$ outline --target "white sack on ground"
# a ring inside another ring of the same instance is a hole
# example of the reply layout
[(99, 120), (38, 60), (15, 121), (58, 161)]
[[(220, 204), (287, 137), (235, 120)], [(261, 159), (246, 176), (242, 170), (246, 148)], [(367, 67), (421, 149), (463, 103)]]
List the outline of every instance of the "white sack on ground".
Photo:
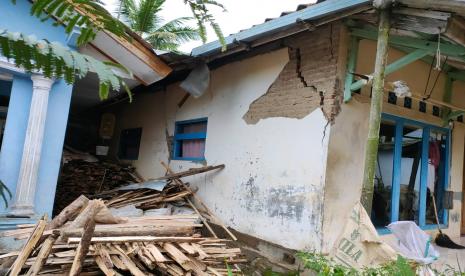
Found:
[(388, 245), (382, 241), (378, 235), (376, 230), (362, 204), (359, 201), (353, 208), (344, 228), (335, 245), (330, 253), (333, 258), (342, 265), (359, 269), (365, 267), (369, 267), (378, 266), (397, 259), (397, 253)]
[(394, 235), (397, 239), (397, 244), (393, 245), (394, 248), (401, 253), (404, 257), (422, 264), (429, 264), (433, 262), (439, 258), (439, 254), (437, 250), (431, 245), (432, 238), (422, 230), (412, 221), (399, 221), (389, 224), (387, 227)]

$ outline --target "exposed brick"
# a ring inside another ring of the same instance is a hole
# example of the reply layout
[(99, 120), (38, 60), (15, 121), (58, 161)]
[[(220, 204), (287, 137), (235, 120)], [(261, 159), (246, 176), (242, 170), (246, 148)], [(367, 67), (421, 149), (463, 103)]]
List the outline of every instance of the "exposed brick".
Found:
[(342, 101), (341, 90), (337, 76), (337, 67), (340, 23), (335, 23), (322, 27), (312, 32), (307, 32), (293, 37), (286, 42), (289, 48), (289, 61), (265, 94), (253, 102), (244, 116), (244, 120), (250, 124), (255, 124), (261, 119), (272, 117), (288, 117), (301, 119), (317, 108), (321, 108), (326, 118), (332, 122), (339, 112)]

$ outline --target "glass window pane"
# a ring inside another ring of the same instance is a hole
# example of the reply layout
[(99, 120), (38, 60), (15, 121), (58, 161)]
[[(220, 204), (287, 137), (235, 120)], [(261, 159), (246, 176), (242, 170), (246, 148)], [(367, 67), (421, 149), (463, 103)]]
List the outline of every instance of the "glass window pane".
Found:
[(375, 186), (373, 198), (373, 204), (371, 216), (373, 224), (377, 227), (382, 227), (386, 226), (390, 223), (391, 213), (391, 198), (393, 167), (394, 150), (395, 140), (395, 123), (392, 121), (382, 121), (380, 128), (380, 139), (378, 149), (378, 158), (377, 167), (375, 173)]
[(183, 140), (181, 143), (181, 150), (180, 157), (189, 158), (204, 158), (205, 144), (205, 139), (194, 139), (192, 140)]
[(419, 127), (411, 125), (404, 125), (402, 139), (402, 149), (401, 168), (400, 187), (399, 210), (399, 220), (408, 220), (415, 221), (418, 225), (419, 221), (418, 217), (419, 211), (420, 178), (422, 149), (422, 142), (423, 130)]
[(429, 144), (428, 174), (427, 181), (426, 218), (426, 224), (436, 224), (433, 202), (433, 196), (434, 194), (440, 224), (442, 223), (444, 214), (443, 202), (445, 182), (446, 181), (445, 172), (446, 141), (447, 137), (445, 133), (444, 133), (432, 130), (430, 135)]
[(197, 123), (192, 123), (180, 125), (178, 133), (185, 134), (189, 133), (206, 132), (207, 130), (207, 122), (199, 122)]

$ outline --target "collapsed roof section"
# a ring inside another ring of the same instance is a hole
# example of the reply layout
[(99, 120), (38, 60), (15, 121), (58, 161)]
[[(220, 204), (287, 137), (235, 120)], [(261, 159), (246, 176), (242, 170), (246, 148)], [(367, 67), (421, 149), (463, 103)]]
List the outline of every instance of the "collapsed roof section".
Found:
[[(134, 77), (140, 84), (149, 85), (158, 81), (166, 77), (172, 70), (159, 58), (150, 44), (144, 40), (141, 36), (129, 29), (129, 27), (125, 27), (126, 36), (121, 37), (105, 29), (98, 31), (94, 40), (81, 47), (79, 51), (102, 60), (115, 62), (121, 64), (133, 73)], [(79, 30), (75, 30), (69, 37), (69, 40), (74, 46), (80, 33)], [(75, 12), (82, 14), (80, 15), (88, 16), (90, 20), (96, 20), (93, 16), (88, 14), (84, 11), (76, 8)]]

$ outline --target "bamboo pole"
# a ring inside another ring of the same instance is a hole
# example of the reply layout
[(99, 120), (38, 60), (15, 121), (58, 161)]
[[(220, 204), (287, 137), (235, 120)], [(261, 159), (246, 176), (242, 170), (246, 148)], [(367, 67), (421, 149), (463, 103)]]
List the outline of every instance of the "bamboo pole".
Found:
[(378, 152), (379, 136), (381, 117), (386, 66), (387, 62), (389, 33), (390, 27), (390, 11), (388, 7), (383, 7), (378, 10), (379, 16), (379, 24), (377, 44), (377, 49), (374, 74), (369, 122), (368, 131), (368, 137), (366, 146), (362, 192), (361, 201), (367, 212), (369, 215), (371, 213), (374, 188), (374, 178)]

